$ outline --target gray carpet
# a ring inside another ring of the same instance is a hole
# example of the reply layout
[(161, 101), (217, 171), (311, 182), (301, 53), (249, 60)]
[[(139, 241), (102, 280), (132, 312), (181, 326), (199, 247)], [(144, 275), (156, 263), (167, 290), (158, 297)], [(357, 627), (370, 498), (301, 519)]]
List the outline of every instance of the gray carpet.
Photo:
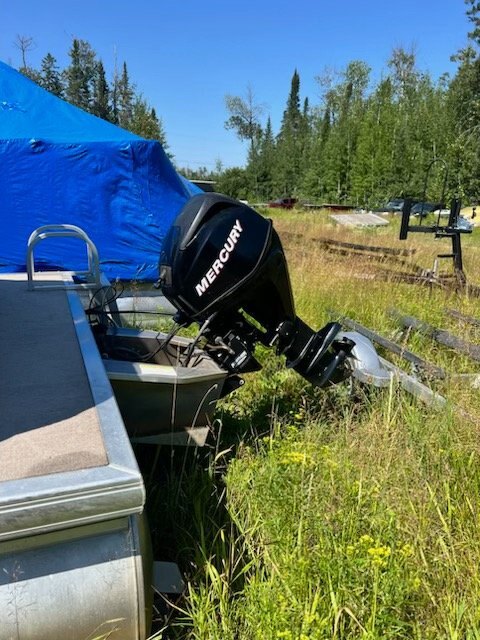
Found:
[(108, 463), (98, 419), (69, 308), (65, 290), (44, 290), (28, 291), (26, 282), (0, 276), (0, 480), (8, 480), (101, 466)]

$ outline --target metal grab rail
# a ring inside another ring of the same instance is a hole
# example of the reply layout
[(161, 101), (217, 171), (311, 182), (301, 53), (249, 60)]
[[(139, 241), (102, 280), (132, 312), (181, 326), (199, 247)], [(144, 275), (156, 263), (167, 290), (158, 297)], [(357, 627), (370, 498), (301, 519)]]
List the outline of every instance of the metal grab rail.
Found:
[[(85, 276), (87, 283), (72, 284), (70, 288), (82, 289), (94, 287), (101, 288), (101, 277), (98, 253), (96, 246), (86, 233), (78, 226), (67, 224), (52, 224), (39, 227), (32, 232), (27, 243), (27, 254), (26, 258), (28, 285), (28, 290), (33, 290), (35, 287), (34, 277), (35, 273), (34, 260), (34, 249), (37, 244), (47, 238), (54, 237), (70, 237), (82, 240), (86, 243), (87, 249), (88, 269), (85, 271), (77, 271), (76, 275)], [(37, 287), (44, 288), (57, 288), (64, 285), (52, 284), (37, 285)]]

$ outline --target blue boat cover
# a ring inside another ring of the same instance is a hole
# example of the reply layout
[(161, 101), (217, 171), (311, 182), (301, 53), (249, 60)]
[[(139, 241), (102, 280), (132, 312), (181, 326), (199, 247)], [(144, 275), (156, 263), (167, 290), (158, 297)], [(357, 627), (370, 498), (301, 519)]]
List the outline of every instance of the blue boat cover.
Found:
[[(0, 272), (26, 271), (26, 241), (33, 230), (45, 224), (73, 224), (82, 228), (97, 246), (103, 271), (109, 279), (140, 280), (156, 280), (159, 254), (164, 236), (183, 205), (199, 189), (177, 174), (159, 142), (146, 140), (83, 111), (54, 96), (0, 60)], [(80, 270), (86, 267), (86, 250), (80, 240), (63, 238), (42, 241), (35, 249), (36, 269)]]

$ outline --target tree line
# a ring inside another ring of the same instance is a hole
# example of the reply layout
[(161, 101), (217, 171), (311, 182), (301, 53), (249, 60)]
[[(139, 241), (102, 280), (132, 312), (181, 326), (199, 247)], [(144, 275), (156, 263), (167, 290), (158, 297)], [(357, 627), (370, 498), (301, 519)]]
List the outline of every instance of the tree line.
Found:
[[(301, 97), (300, 74), (295, 69), (278, 133), (274, 131), (270, 117), (249, 86), (243, 96), (227, 95), (225, 101), (227, 116), (225, 127), (234, 131), (248, 146), (246, 166), (225, 169), (218, 159), (214, 170), (178, 168), (187, 178), (215, 180), (217, 190), (238, 198), (260, 202), (287, 195), (314, 202), (326, 201), (371, 206), (396, 196), (420, 198), (423, 194), (425, 174), (432, 160), (442, 158), (448, 167), (447, 176), (441, 163), (436, 163), (427, 186), (426, 198), (439, 201), (445, 182), (446, 200), (455, 195), (471, 203), (480, 199), (480, 0), (465, 0), (467, 16), (471, 25), (466, 46), (452, 56), (458, 67), (453, 77), (445, 74), (437, 80), (418, 69), (415, 53), (399, 46), (393, 50), (384, 74), (377, 82), (372, 82), (372, 70), (364, 61), (354, 60), (337, 72), (327, 70), (316, 78), (321, 96), (320, 103), (312, 105), (308, 97)], [(126, 62), (107, 79), (102, 61), (86, 40), (73, 39), (69, 54), (69, 64), (62, 70), (51, 52), (45, 55), (38, 70), (27, 63), (28, 54), (33, 45), (33, 38), (17, 36), (17, 44), (22, 56), (20, 71), (52, 93), (93, 114), (148, 139), (158, 139), (171, 158), (162, 121), (131, 81)]]
[(120, 70), (115, 69), (112, 78), (108, 81), (103, 63), (89, 43), (84, 40), (74, 38), (69, 52), (69, 64), (61, 70), (55, 57), (49, 52), (42, 58), (40, 68), (35, 68), (28, 64), (28, 53), (33, 47), (33, 38), (24, 36), (17, 36), (16, 45), (21, 50), (22, 62), (19, 71), (53, 94), (86, 111), (142, 137), (160, 141), (167, 152), (168, 147), (163, 124), (153, 108), (136, 88), (130, 78), (126, 62), (123, 62)]
[(264, 109), (256, 100), (251, 88), (247, 88), (245, 96), (226, 96), (227, 119), (224, 126), (234, 130), (240, 139), (248, 142), (248, 158), (246, 167), (228, 169), (217, 177), (219, 186), (236, 197), (263, 200), (281, 196), (294, 196), (313, 201), (326, 201), (359, 205), (373, 205), (395, 196), (422, 197), (426, 172), (433, 159), (442, 158), (448, 167), (448, 177), (443, 164), (435, 163), (428, 182), (426, 198), (439, 200), (446, 177), (446, 198), (457, 195), (471, 202), (480, 199), (480, 4), (477, 0), (465, 0), (472, 30), (468, 35), (468, 45), (452, 56), (458, 67), (453, 77), (445, 74), (437, 80), (417, 68), (415, 52), (399, 47), (394, 49), (388, 62), (388, 71), (375, 83), (371, 83), (371, 69), (364, 61), (354, 60), (338, 73), (326, 72), (317, 78), (321, 96), (320, 104), (311, 106), (308, 97), (301, 98), (299, 73), (294, 70), (288, 97), (278, 133), (274, 134), (270, 117), (263, 121)]

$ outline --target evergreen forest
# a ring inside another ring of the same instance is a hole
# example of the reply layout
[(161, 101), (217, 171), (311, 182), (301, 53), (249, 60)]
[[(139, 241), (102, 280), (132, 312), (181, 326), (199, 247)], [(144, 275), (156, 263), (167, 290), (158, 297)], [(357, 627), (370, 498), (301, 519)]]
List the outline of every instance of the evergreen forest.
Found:
[[(442, 158), (447, 164), (446, 198), (457, 196), (470, 205), (480, 199), (480, 1), (465, 0), (470, 27), (464, 48), (451, 54), (457, 68), (452, 76), (446, 73), (437, 79), (418, 68), (415, 51), (400, 46), (393, 49), (385, 71), (377, 80), (373, 71), (363, 60), (353, 60), (340, 70), (324, 70), (317, 77), (319, 99), (317, 105), (302, 95), (300, 73), (294, 70), (279, 130), (275, 132), (270, 116), (249, 85), (243, 95), (225, 95), (226, 128), (231, 129), (248, 147), (246, 166), (225, 168), (219, 160), (216, 169), (177, 167), (180, 172), (190, 178), (215, 180), (217, 190), (235, 197), (261, 203), (285, 195), (313, 203), (332, 202), (362, 206), (374, 206), (394, 197), (422, 198), (426, 171), (433, 159)], [(160, 141), (168, 152), (168, 146), (162, 121), (130, 79), (126, 62), (107, 80), (103, 64), (88, 42), (74, 38), (69, 54), (70, 65), (60, 70), (54, 55), (46, 53), (39, 70), (28, 65), (27, 56), (33, 38), (17, 36), (17, 45), (22, 54), (21, 71), (49, 91), (79, 107), (142, 136)], [(443, 190), (445, 173), (439, 165), (429, 181), (426, 198), (437, 201)]]
[[(393, 197), (422, 198), (426, 172), (433, 159), (442, 158), (448, 166), (446, 197), (458, 196), (471, 204), (480, 198), (480, 1), (466, 0), (466, 11), (471, 27), (465, 47), (451, 56), (457, 67), (454, 75), (445, 74), (436, 80), (418, 68), (415, 51), (400, 47), (393, 49), (384, 74), (374, 83), (371, 68), (362, 60), (353, 60), (341, 71), (326, 70), (316, 78), (321, 96), (319, 104), (312, 105), (308, 97), (301, 94), (300, 74), (294, 70), (289, 93), (279, 131), (274, 133), (270, 117), (263, 124), (264, 110), (249, 87), (244, 96), (226, 96), (226, 105), (229, 116), (224, 126), (234, 129), (240, 139), (248, 142), (248, 159), (246, 167), (226, 170), (218, 180), (223, 190), (238, 197), (264, 200), (284, 196), (292, 196), (312, 202), (332, 202), (374, 206)], [(439, 199), (446, 174), (440, 169), (431, 175), (426, 195), (428, 199)]]
[(55, 57), (49, 52), (42, 58), (40, 69), (35, 68), (28, 64), (28, 54), (35, 44), (32, 37), (18, 36), (15, 43), (21, 52), (22, 64), (18, 70), (51, 93), (94, 115), (148, 139), (159, 140), (168, 154), (168, 147), (162, 121), (140, 92), (138, 93), (135, 85), (130, 78), (127, 63), (123, 62), (120, 70), (115, 67), (112, 80), (108, 82), (102, 61), (87, 41), (74, 38), (69, 53), (70, 64), (61, 70)]

